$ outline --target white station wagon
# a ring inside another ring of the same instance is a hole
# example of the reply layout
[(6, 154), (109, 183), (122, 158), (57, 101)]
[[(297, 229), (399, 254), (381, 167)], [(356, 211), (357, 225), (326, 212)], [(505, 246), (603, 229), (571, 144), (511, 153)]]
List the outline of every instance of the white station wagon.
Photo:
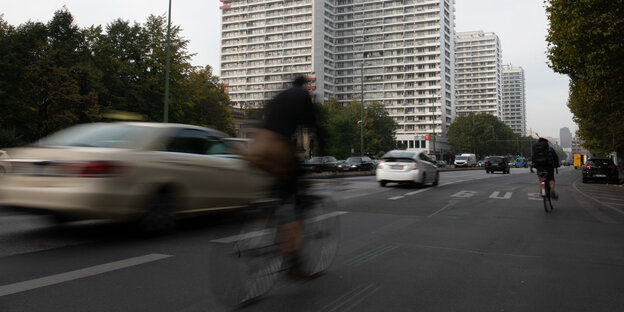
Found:
[(402, 183), (417, 183), (421, 185), (429, 183), (435, 186), (439, 181), (439, 173), (435, 161), (430, 158), (423, 152), (400, 150), (394, 150), (385, 154), (376, 169), (376, 179), (382, 187), (391, 182)]

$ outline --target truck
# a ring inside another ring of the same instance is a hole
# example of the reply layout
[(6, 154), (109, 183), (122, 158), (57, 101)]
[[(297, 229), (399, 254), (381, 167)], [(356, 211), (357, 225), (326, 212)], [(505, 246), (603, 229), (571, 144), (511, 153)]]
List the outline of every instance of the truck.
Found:
[(476, 167), (477, 162), (475, 154), (468, 153), (464, 153), (456, 157), (454, 163), (455, 167)]

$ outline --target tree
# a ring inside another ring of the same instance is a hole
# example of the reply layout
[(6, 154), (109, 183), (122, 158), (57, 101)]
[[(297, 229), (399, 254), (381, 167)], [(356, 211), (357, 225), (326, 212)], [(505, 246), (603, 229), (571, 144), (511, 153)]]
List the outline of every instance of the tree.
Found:
[(546, 0), (546, 10), (550, 23), (547, 39), (548, 45), (547, 55), (550, 62), (549, 66), (556, 72), (568, 75), (570, 79), (570, 92), (568, 105), (580, 130), (576, 133), (585, 141), (584, 146), (594, 153), (601, 154), (624, 149), (624, 129), (621, 125), (621, 120), (624, 120), (624, 63), (621, 59), (624, 52), (624, 0)]
[[(353, 101), (346, 106), (342, 106), (336, 99), (332, 98), (321, 108), (321, 122), (326, 132), (326, 152), (331, 155), (341, 158), (345, 158), (355, 154), (359, 155), (360, 143), (360, 126), (358, 122), (361, 116), (361, 102)], [(364, 114), (364, 150), (366, 155), (376, 155), (392, 149), (395, 147), (394, 135), (396, 127), (394, 120), (389, 116), (383, 105), (377, 103), (373, 103), (366, 108)]]
[(364, 118), (364, 136), (365, 150), (367, 155), (379, 155), (395, 148), (395, 142), (396, 122), (391, 118), (383, 105), (377, 102), (374, 102), (366, 108)]
[(494, 155), (515, 154), (518, 148), (517, 141), (517, 136), (510, 127), (506, 125), (495, 116), (488, 114), (474, 114), (472, 113), (466, 116), (459, 116), (455, 120), (449, 127), (448, 132), (448, 139), (454, 153), (474, 153), (481, 156), (488, 155)]
[(210, 66), (191, 72), (188, 80), (189, 84), (188, 89), (192, 91), (191, 98), (193, 108), (187, 111), (186, 122), (212, 128), (223, 131), (231, 135), (234, 135), (233, 118), (233, 114), (231, 110), (231, 103), (229, 98), (225, 93), (225, 87), (219, 81), (218, 77), (212, 75), (212, 70)]
[[(163, 117), (166, 53), (166, 21), (164, 16), (150, 16), (144, 25), (134, 24), (118, 19), (107, 25), (104, 31), (101, 25), (80, 29), (69, 12), (64, 9), (55, 12), (54, 17), (47, 24), (30, 22), (13, 28), (0, 17), (0, 126), (0, 147), (31, 142), (60, 129), (76, 124), (101, 120), (105, 111), (111, 110), (132, 112), (145, 116), (147, 120), (160, 121)], [(209, 66), (204, 68), (191, 66), (187, 49), (188, 41), (181, 36), (180, 26), (172, 26), (171, 30), (170, 121), (208, 126), (233, 134), (232, 115), (228, 96)]]

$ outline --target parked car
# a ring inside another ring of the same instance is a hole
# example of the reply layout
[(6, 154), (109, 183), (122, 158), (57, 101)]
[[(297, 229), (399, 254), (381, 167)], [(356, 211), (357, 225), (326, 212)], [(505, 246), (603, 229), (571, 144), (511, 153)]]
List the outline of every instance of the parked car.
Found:
[(305, 170), (309, 171), (320, 172), (318, 173), (327, 171), (334, 172), (338, 170), (338, 162), (335, 157), (331, 156), (317, 156), (311, 158), (304, 163), (303, 166)]
[(337, 166), (339, 171), (369, 171), (375, 169), (376, 165), (370, 157), (365, 156), (359, 157), (350, 157), (346, 159), (344, 163), (342, 163)]
[(619, 182), (618, 170), (613, 161), (609, 158), (590, 158), (582, 167), (582, 182), (586, 183), (590, 181), (604, 181), (615, 184)]
[(91, 219), (138, 220), (142, 228), (152, 230), (173, 225), (178, 217), (226, 209), (240, 208), (266, 197), (265, 192), (271, 180), (266, 174), (242, 159), (227, 142), (227, 135), (216, 130), (183, 124), (161, 123), (97, 123), (77, 125), (58, 132), (29, 146), (7, 150), (10, 157), (0, 161), (7, 169), (0, 185), (0, 205), (50, 213), (59, 221)]
[(509, 174), (510, 172), (508, 161), (507, 157), (501, 156), (489, 156), (491, 157), (487, 157), (485, 161), (485, 165), (484, 165), (486, 173), (492, 173), (496, 171), (500, 171), (504, 174)]
[(416, 183), (423, 185), (426, 183), (430, 183), (435, 186), (439, 181), (439, 172), (436, 166), (435, 161), (422, 152), (399, 150), (394, 150), (385, 154), (376, 169), (376, 179), (383, 188), (388, 183)]

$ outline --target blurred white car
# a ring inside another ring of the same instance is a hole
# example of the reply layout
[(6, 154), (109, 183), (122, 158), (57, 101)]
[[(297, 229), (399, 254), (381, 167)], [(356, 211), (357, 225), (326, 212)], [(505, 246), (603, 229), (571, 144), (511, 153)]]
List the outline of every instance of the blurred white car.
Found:
[(385, 154), (378, 165), (376, 171), (376, 179), (382, 187), (391, 182), (402, 183), (417, 183), (422, 185), (429, 183), (435, 186), (439, 181), (439, 173), (435, 161), (422, 152), (399, 150), (394, 150)]
[(225, 134), (215, 130), (190, 125), (163, 123), (94, 123), (74, 126), (59, 132), (28, 146), (8, 150), (10, 157), (0, 161), (7, 171), (0, 183), (0, 205), (50, 212), (61, 220), (100, 219), (141, 220), (141, 225), (149, 229), (164, 227), (174, 222), (176, 217), (211, 211), (244, 207), (264, 197), (271, 179), (263, 172), (253, 167), (236, 154)]

